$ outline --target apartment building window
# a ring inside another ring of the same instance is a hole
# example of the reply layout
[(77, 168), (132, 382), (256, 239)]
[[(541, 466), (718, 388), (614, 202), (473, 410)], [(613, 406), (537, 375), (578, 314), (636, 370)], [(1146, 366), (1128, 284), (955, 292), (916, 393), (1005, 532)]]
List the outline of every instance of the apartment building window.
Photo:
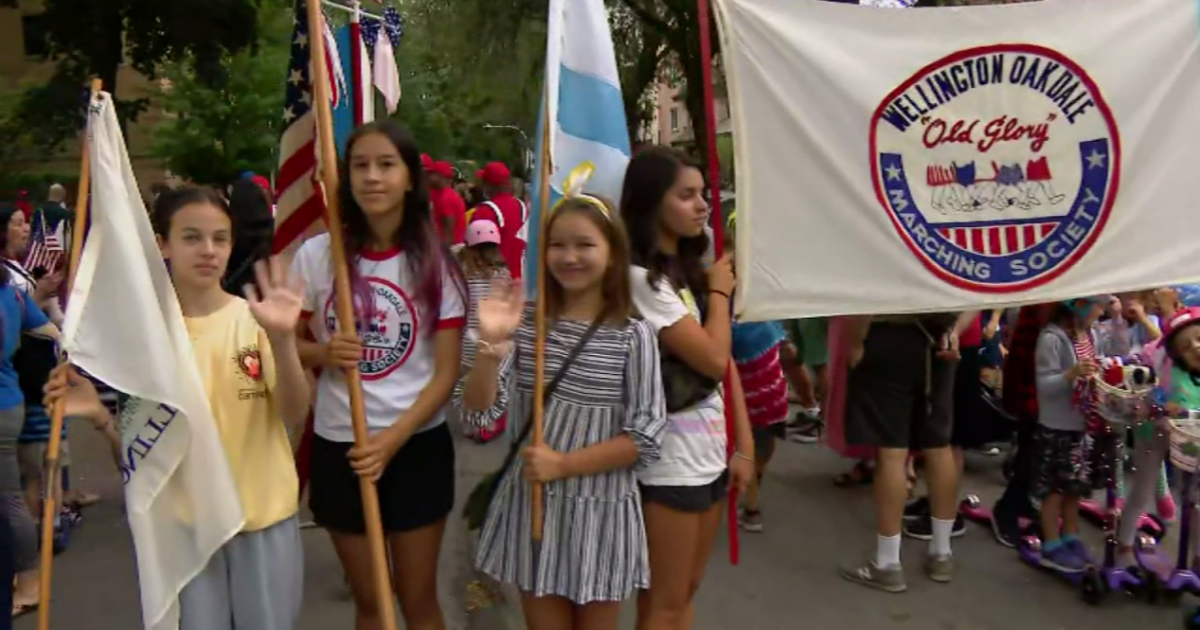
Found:
[(679, 113), (678, 108), (672, 108), (670, 111), (670, 127), (673, 132), (679, 132)]
[(48, 54), (48, 41), (46, 29), (45, 14), (41, 13), (22, 16), (22, 20), (24, 47), (24, 53), (26, 57), (39, 58), (45, 58)]

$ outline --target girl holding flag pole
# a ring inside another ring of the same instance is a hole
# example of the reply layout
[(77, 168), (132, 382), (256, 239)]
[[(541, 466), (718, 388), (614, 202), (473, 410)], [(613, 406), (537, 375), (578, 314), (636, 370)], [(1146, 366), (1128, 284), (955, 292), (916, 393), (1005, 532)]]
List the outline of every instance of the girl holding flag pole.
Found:
[[(226, 292), (222, 284), (233, 245), (231, 209), (216, 190), (188, 187), (162, 193), (155, 202), (154, 227), (176, 291), (224, 450), (236, 483), (245, 521), (241, 533), (225, 544), (180, 594), (180, 630), (292, 630), (301, 608), (304, 563), (298, 523), (298, 483), (286, 426), (302, 423), (309, 409), (310, 387), (293, 338), (300, 318), (303, 290), (278, 260), (258, 262), (255, 272), (256, 284), (245, 285), (246, 300)], [(121, 461), (121, 434), (91, 382), (67, 365), (57, 370), (46, 387), (46, 408), (65, 397), (67, 415), (87, 417), (109, 440), (115, 460)]]
[[(477, 564), (485, 574), (519, 587), (529, 630), (617, 630), (621, 602), (651, 582), (643, 516), (635, 469), (657, 460), (666, 422), (656, 335), (648, 323), (634, 318), (629, 281), (629, 245), (619, 219), (603, 199), (580, 193), (588, 167), (568, 179), (566, 196), (550, 210), (538, 273), (545, 274), (546, 344), (545, 443), (525, 445), (519, 461), (507, 462), (481, 533)], [(487, 426), (509, 409), (522, 437), (513, 446), (513, 456), (529, 432), (535, 380), (535, 316), (523, 298), (519, 283), (495, 281), (491, 294), (479, 303), (479, 353), (454, 399), (468, 425)], [(545, 484), (544, 528), (540, 551), (533, 540), (531, 485), (521, 479)]]
[[(719, 528), (722, 505), (731, 486), (744, 492), (755, 472), (754, 443), (739, 378), (735, 369), (729, 391), (721, 392), (720, 381), (731, 365), (731, 298), (735, 283), (731, 257), (727, 254), (706, 270), (700, 261), (709, 241), (703, 232), (709, 209), (703, 195), (705, 180), (699, 168), (683, 153), (664, 147), (652, 147), (634, 155), (626, 171), (620, 209), (630, 234), (633, 264), (631, 271), (632, 294), (637, 311), (656, 329), (662, 349), (662, 380), (667, 401), (668, 423), (660, 460), (639, 471), (653, 580), (650, 588), (638, 598), (638, 630), (680, 630), (692, 627), (692, 600), (698, 590)], [(727, 460), (725, 404), (734, 404), (736, 452)]]
[[(466, 322), (466, 286), (456, 262), (440, 241), (430, 219), (419, 152), (405, 128), (386, 119), (360, 127), (347, 140), (338, 192), (358, 334), (339, 333), (330, 235), (309, 239), (297, 253), (292, 267), (306, 285), (301, 335), (310, 331), (317, 341), (299, 341), (300, 353), (307, 367), (324, 367), (318, 380), (311, 456), (310, 505), (315, 521), (329, 531), (354, 595), (357, 630), (382, 629), (381, 610), (393, 604), (378, 597), (358, 477), (375, 482), (396, 595), (408, 630), (444, 630), (445, 624), (437, 596), (437, 567), (446, 519), (454, 503), (454, 450), (444, 411), (460, 372), (462, 332)], [(349, 389), (342, 369), (357, 366), (361, 374), (369, 441), (363, 446), (354, 446)]]

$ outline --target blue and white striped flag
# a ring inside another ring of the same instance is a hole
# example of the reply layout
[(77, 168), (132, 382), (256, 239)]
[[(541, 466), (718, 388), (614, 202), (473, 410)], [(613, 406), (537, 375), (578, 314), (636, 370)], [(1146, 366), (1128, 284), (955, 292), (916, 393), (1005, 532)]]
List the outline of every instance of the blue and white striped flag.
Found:
[(584, 191), (618, 201), (631, 149), (611, 34), (603, 0), (551, 0), (548, 25), (547, 57), (542, 106), (540, 110), (536, 146), (538, 157), (535, 169), (532, 211), (527, 222), (525, 275), (529, 296), (535, 293), (541, 219), (544, 209), (540, 207), (540, 185), (543, 135), (549, 129), (551, 207), (562, 195), (563, 182), (571, 171), (584, 162), (590, 162), (595, 170)]

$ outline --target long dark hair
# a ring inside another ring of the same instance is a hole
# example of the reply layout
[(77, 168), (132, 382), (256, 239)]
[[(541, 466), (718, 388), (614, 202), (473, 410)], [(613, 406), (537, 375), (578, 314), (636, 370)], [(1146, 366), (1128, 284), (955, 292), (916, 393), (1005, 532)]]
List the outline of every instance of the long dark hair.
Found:
[(419, 311), (436, 322), (440, 317), (443, 274), (449, 274), (464, 303), (468, 302), (465, 281), (457, 262), (440, 240), (432, 223), (419, 150), (407, 129), (395, 121), (386, 119), (361, 126), (349, 136), (340, 169), (339, 199), (342, 217), (344, 246), (348, 256), (354, 256), (349, 269), (357, 319), (361, 322), (374, 315), (374, 300), (369, 286), (359, 273), (357, 261), (366, 247), (370, 229), (365, 215), (354, 198), (350, 178), (350, 159), (356, 142), (369, 135), (377, 134), (387, 138), (396, 149), (408, 170), (412, 189), (406, 193), (403, 203), (400, 227), (392, 237), (392, 243), (406, 254), (408, 272), (417, 284), (415, 295)]
[(702, 233), (695, 237), (679, 238), (676, 256), (670, 256), (660, 251), (659, 238), (662, 222), (662, 205), (665, 198), (683, 171), (690, 168), (699, 169), (699, 165), (684, 152), (669, 147), (651, 146), (634, 155), (629, 164), (625, 176), (621, 199), (621, 216), (629, 235), (632, 263), (648, 269), (647, 278), (652, 288), (657, 286), (661, 278), (666, 277), (676, 289), (690, 288), (699, 304), (703, 304), (707, 293), (707, 278), (704, 270), (703, 257), (709, 245), (708, 235)]

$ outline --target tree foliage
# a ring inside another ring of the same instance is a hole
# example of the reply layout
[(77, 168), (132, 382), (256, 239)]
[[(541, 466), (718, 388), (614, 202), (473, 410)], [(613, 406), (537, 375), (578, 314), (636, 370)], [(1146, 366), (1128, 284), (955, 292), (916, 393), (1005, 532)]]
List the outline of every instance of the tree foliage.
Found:
[[(458, 161), (470, 159), (481, 161), (500, 160), (512, 165), (515, 172), (522, 172), (524, 153), (535, 134), (545, 40), (545, 2), (535, 0), (424, 0), (407, 3), (402, 8), (405, 19), (405, 35), (397, 52), (403, 93), (397, 116), (412, 130), (422, 149), (437, 158)], [(524, 134), (508, 129), (485, 129), (485, 125), (512, 126), (521, 129)]]
[[(53, 77), (44, 85), (26, 91), (16, 113), (24, 127), (37, 132), (44, 150), (52, 150), (76, 135), (83, 122), (88, 77), (100, 77), (106, 90), (117, 95), (119, 69), (124, 63), (147, 77), (157, 78), (166, 63), (188, 60), (198, 79), (211, 85), (220, 85), (228, 79), (222, 62), (226, 53), (235, 53), (254, 45), (257, 29), (256, 8), (260, 0), (43, 0), (50, 58), (57, 65)], [(148, 98), (140, 97), (115, 102), (122, 120), (132, 120), (149, 105)], [(15, 7), (17, 0), (0, 0), (2, 4)]]
[(225, 52), (216, 60), (218, 71), (226, 78), (216, 83), (203, 78), (195, 59), (190, 57), (162, 65), (160, 74), (169, 84), (158, 97), (166, 119), (154, 129), (153, 153), (164, 160), (172, 172), (194, 182), (221, 185), (246, 170), (269, 174), (276, 166), (284, 93), (283, 84), (288, 63), (293, 24), (291, 3), (286, 0), (265, 0), (257, 12), (258, 36), (255, 47), (233, 54)]

